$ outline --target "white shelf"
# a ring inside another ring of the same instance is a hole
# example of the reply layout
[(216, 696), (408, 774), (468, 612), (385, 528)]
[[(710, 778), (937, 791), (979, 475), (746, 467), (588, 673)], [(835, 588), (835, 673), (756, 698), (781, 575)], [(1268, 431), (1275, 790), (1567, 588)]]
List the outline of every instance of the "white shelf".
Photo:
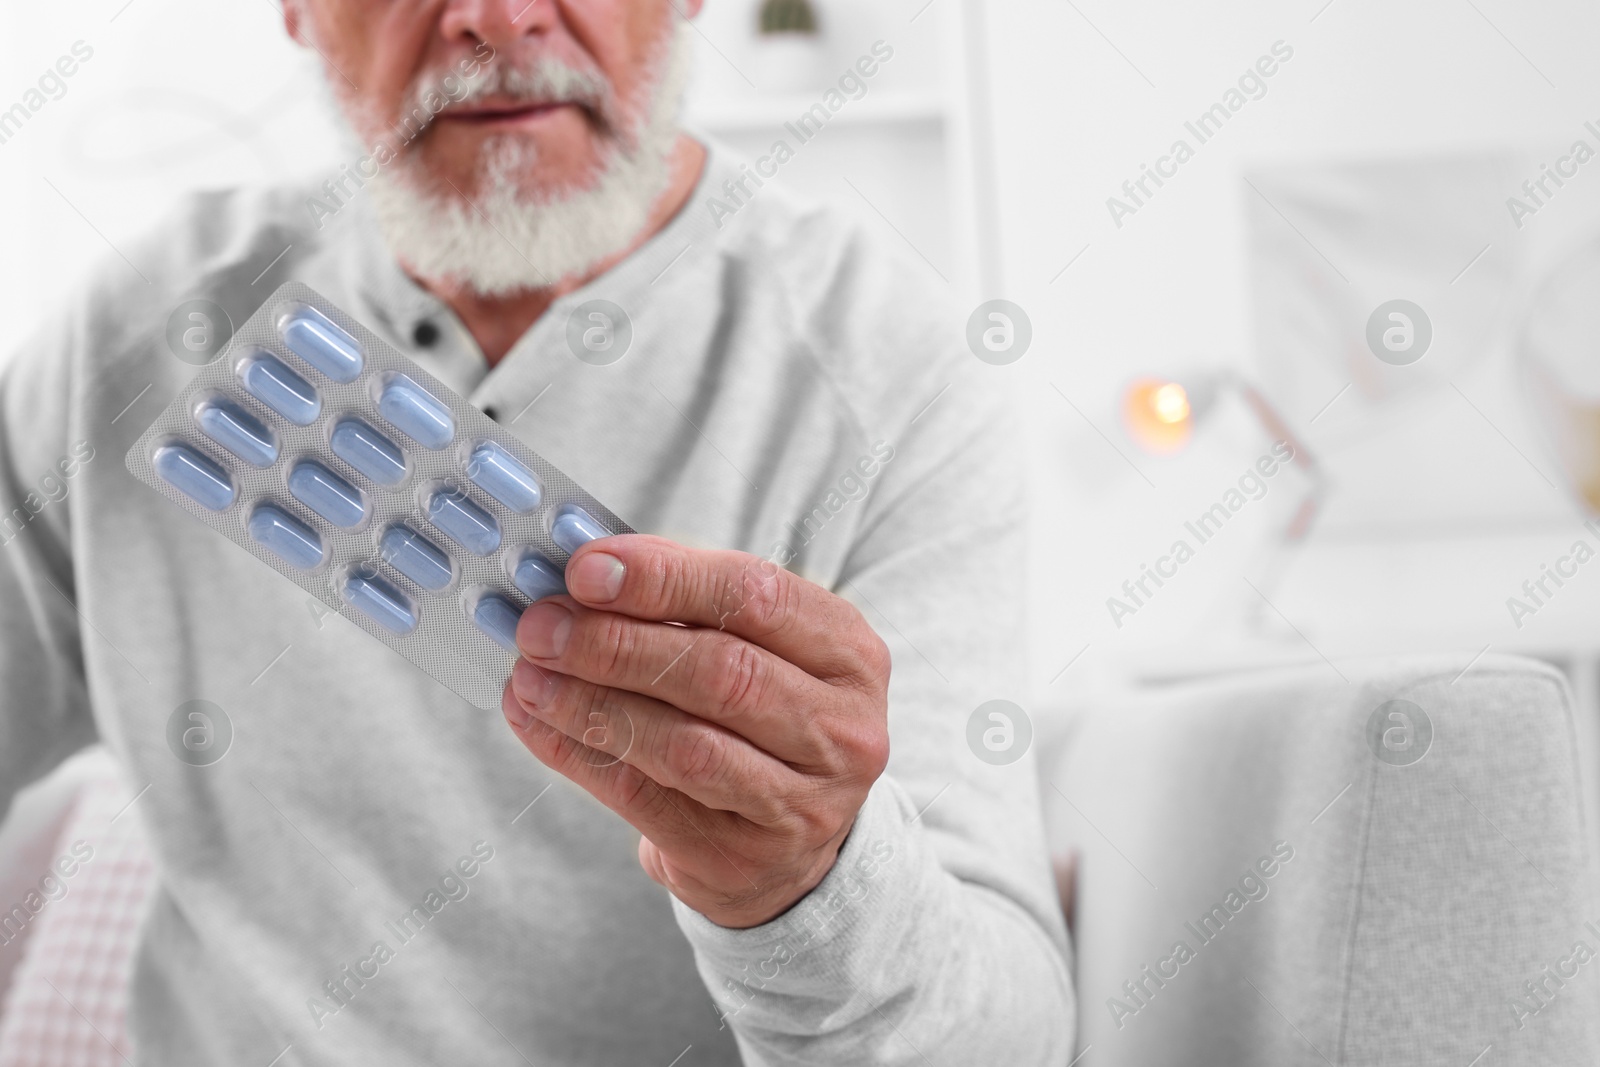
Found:
[[(771, 132), (781, 134), (784, 124), (793, 122), (822, 100), (826, 87), (810, 91), (778, 95), (754, 94), (741, 99), (723, 99), (712, 101), (690, 101), (687, 111), (687, 123), (711, 133), (728, 134)], [(941, 124), (947, 121), (949, 109), (944, 98), (934, 91), (883, 90), (869, 93), (860, 99), (847, 99), (846, 105), (829, 119), (828, 126), (877, 126)]]

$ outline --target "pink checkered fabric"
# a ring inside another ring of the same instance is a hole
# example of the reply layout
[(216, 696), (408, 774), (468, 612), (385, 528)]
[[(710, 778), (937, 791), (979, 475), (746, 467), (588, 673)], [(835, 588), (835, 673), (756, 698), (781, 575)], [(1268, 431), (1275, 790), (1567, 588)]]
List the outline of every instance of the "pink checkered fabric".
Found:
[(85, 842), (94, 852), (64, 883), (67, 892), (45, 904), (29, 922), (20, 961), (0, 1015), (0, 1067), (126, 1067), (133, 1057), (126, 1024), (132, 963), (140, 923), (154, 882), (154, 868), (135, 812), (122, 810), (133, 796), (118, 781), (109, 778), (86, 782), (51, 856), (70, 856), (74, 843)]

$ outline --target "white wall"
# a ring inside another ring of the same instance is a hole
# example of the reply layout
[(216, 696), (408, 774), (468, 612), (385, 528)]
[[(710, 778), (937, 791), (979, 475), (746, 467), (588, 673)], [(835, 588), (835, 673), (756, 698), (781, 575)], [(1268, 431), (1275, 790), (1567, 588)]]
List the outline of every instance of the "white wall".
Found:
[(4, 224), (6, 255), (0, 257), (0, 312), (7, 323), (27, 323), (80, 277), (87, 265), (155, 225), (168, 204), (185, 191), (275, 180), (323, 168), (333, 152), (332, 133), (318, 106), (315, 70), (286, 39), (276, 7), (269, 1), (208, 3), (184, 0), (106, 0), (57, 6), (9, 0), (0, 9), (0, 108), (15, 102), (78, 40), (94, 53), (68, 81), (66, 93), (37, 112), (16, 136), (0, 146), (0, 201), (12, 206)]
[[(1010, 0), (990, 8), (1007, 275), (1016, 294), (1035, 297), (1060, 351), (1084, 380), (1109, 365), (1173, 352), (1238, 352), (1248, 345), (1241, 169), (1259, 161), (1378, 157), (1567, 140), (1585, 118), (1600, 117), (1600, 74), (1589, 52), (1600, 36), (1600, 10), (1574, 2), (1522, 5), (1503, 0), (1473, 0), (1562, 89), (1554, 91), (1468, 4), (1445, 0), (1400, 4), (1371, 0), (1336, 0), (1317, 16), (1325, 0), (1229, 0), (1219, 3)], [(1295, 48), (1295, 56), (1269, 83), (1269, 95), (1252, 103), (1142, 211), (1119, 231), (1111, 223), (1104, 200), (1182, 132), (1181, 123), (1218, 98), (1242, 70), (1280, 38)], [(1054, 286), (1048, 281), (1087, 243), (1091, 250)], [(1127, 56), (1126, 61), (1091, 26), (1089, 20)]]
[[(1246, 222), (1255, 195), (1240, 178), (1253, 168), (1280, 163), (1406, 157), (1568, 144), (1586, 118), (1600, 118), (1600, 74), (1590, 56), (1600, 36), (1600, 10), (1574, 2), (1529, 5), (1500, 0), (1393, 2), (1378, 0), (1231, 0), (1200, 5), (1146, 0), (1011, 0), (989, 6), (1007, 295), (1031, 310), (1036, 350), (1012, 369), (1034, 401), (1042, 491), (1038, 551), (1041, 682), (1088, 642), (1092, 649), (1055, 694), (1107, 661), (1151, 643), (1198, 641), (1235, 612), (1253, 549), (1239, 548), (1239, 559), (1209, 559), (1120, 631), (1111, 625), (1104, 600), (1167, 544), (1199, 499), (1214, 498), (1259, 450), (1247, 423), (1205, 438), (1179, 460), (1142, 459), (1119, 431), (1115, 400), (1130, 377), (1211, 361), (1252, 368), (1271, 355), (1254, 352)], [(1254, 60), (1281, 39), (1295, 49), (1262, 98), (1251, 102), (1120, 230), (1111, 221), (1105, 201), (1184, 132), (1181, 125), (1215, 101)], [(1474, 479), (1504, 478), (1506, 494), (1477, 493), (1503, 521), (1568, 508), (1471, 411), (1461, 407), (1430, 435), (1448, 475), (1472, 490)], [(1330, 498), (1330, 514), (1360, 496), (1408, 507), (1407, 452), (1400, 447), (1372, 461)], [(1303, 627), (1346, 609), (1382, 618), (1430, 595), (1391, 591), (1390, 603), (1359, 598), (1342, 575), (1297, 617)], [(1522, 449), (1538, 454), (1528, 417), (1501, 381), (1483, 381), (1478, 402)], [(1311, 409), (1292, 412), (1314, 445), (1335, 452), (1370, 426), (1340, 424), (1340, 408), (1310, 428)], [(1063, 391), (1156, 484), (1152, 489), (1056, 392)], [(1540, 219), (1551, 245), (1562, 244), (1561, 220)], [(1252, 516), (1263, 538), (1279, 518)], [(1499, 602), (1481, 598), (1484, 612), (1505, 614)], [(1600, 188), (1600, 169), (1584, 178)]]

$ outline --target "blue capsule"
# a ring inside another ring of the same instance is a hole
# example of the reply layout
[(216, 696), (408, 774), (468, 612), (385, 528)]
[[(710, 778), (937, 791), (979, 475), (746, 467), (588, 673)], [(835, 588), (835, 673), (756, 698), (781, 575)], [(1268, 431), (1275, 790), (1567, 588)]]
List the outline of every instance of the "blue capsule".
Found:
[(417, 614), (409, 599), (392, 585), (380, 578), (351, 574), (345, 584), (343, 591), (344, 599), (378, 624), (396, 635), (403, 636), (413, 631), (417, 624)]
[(324, 553), (322, 542), (317, 533), (293, 516), (271, 504), (262, 504), (252, 513), (248, 522), (248, 529), (251, 537), (290, 565), (303, 570), (309, 570), (321, 563)]
[(212, 511), (222, 511), (232, 504), (235, 497), (235, 488), (229, 474), (212, 460), (186, 445), (172, 444), (158, 449), (153, 456), (153, 467), (160, 477), (200, 505)]
[(541, 498), (541, 486), (535, 474), (498, 444), (490, 441), (481, 442), (473, 451), (467, 469), (468, 477), (488, 494), (511, 510), (520, 514), (529, 513), (537, 507)]
[(442, 449), (454, 439), (455, 425), (449, 409), (408, 376), (401, 374), (392, 378), (384, 388), (379, 399), (379, 410), (385, 419), (424, 447), (434, 450)]
[(500, 530), (495, 518), (459, 491), (441, 490), (431, 496), (426, 504), (429, 521), (463, 547), (479, 555), (487, 555), (497, 549), (501, 542)]
[(288, 485), (292, 495), (328, 522), (343, 528), (355, 527), (364, 519), (366, 512), (365, 500), (361, 492), (349, 483), (315, 461), (303, 460), (292, 468), (288, 477)]
[(242, 365), (239, 374), (245, 389), (253, 396), (288, 421), (296, 425), (308, 425), (316, 420), (321, 410), (321, 399), (314, 387), (275, 356), (263, 354)]
[(331, 446), (335, 454), (375, 483), (386, 486), (395, 486), (406, 477), (406, 459), (398, 446), (363, 420), (348, 417), (336, 424), (331, 437)]
[(548, 596), (563, 594), (567, 591), (564, 582), (563, 571), (555, 564), (541, 555), (531, 554), (519, 561), (513, 572), (513, 583), (534, 602)]
[(521, 612), (507, 600), (495, 595), (487, 595), (479, 600), (473, 612), (473, 619), (478, 627), (504, 649), (513, 653), (517, 653), (516, 631)]
[(364, 360), (360, 346), (350, 335), (315, 309), (301, 305), (283, 322), (279, 331), (288, 348), (333, 381), (343, 383), (353, 381), (361, 372)]
[(551, 537), (558, 546), (570, 554), (589, 541), (611, 536), (610, 532), (579, 506), (569, 504), (561, 509), (552, 524)]
[(270, 429), (238, 405), (227, 399), (216, 398), (203, 403), (195, 418), (205, 434), (244, 461), (259, 468), (270, 467), (278, 458), (278, 446), (274, 435)]
[(386, 531), (381, 541), (381, 556), (399, 572), (424, 589), (438, 591), (448, 586), (452, 577), (451, 563), (447, 555), (430, 541), (408, 527), (400, 525)]

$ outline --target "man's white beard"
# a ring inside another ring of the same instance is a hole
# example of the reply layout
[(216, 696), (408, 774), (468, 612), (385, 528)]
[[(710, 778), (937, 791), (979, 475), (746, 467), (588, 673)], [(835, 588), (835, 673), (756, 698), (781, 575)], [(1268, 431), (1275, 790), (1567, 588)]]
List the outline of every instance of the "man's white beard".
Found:
[[(586, 186), (536, 194), (524, 190), (520, 181), (539, 165), (533, 143), (513, 133), (489, 138), (479, 160), (474, 191), (437, 190), (413, 141), (366, 183), (384, 237), (397, 258), (420, 277), (454, 280), (487, 297), (546, 287), (581, 274), (629, 247), (643, 231), (653, 205), (669, 185), (683, 96), (690, 70), (692, 43), (681, 29), (664, 37), (636, 100), (625, 110), (609, 99), (600, 101), (603, 145), (598, 170)], [(339, 112), (349, 126), (360, 122), (347, 101)], [(471, 81), (474, 96), (484, 90), (484, 74)], [(492, 60), (487, 79), (496, 77)]]

